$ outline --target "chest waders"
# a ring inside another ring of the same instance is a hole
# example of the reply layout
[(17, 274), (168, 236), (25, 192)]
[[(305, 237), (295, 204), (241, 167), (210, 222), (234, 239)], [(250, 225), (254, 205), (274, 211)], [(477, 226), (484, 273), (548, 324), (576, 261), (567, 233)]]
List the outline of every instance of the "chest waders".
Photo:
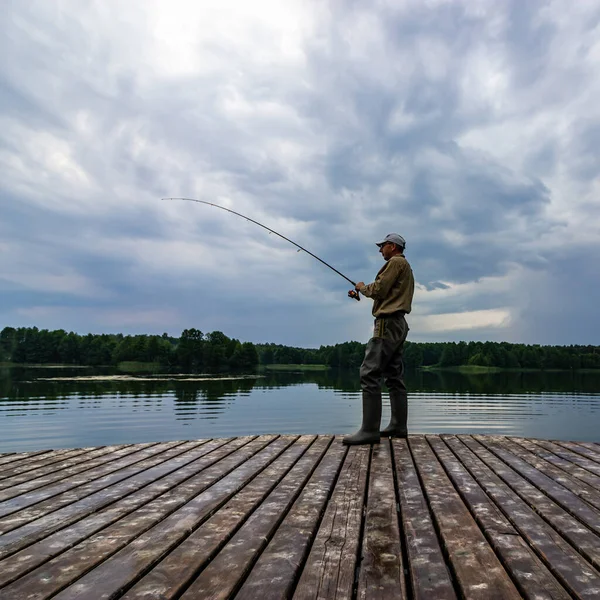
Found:
[[(379, 443), (381, 437), (407, 437), (407, 400), (406, 389), (403, 379), (403, 346), (409, 329), (402, 311), (392, 316), (375, 319), (374, 334), (367, 345), (363, 362), (360, 369), (360, 377), (362, 392), (362, 406), (363, 412), (362, 425), (358, 432), (343, 439), (344, 444), (351, 445)], [(382, 406), (382, 396), (381, 389), (382, 379), (390, 391), (391, 415), (390, 424), (380, 433)]]

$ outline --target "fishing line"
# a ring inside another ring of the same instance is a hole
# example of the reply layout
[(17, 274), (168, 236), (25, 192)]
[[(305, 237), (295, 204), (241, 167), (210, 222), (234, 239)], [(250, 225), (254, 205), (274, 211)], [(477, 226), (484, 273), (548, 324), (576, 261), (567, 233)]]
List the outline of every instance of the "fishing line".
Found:
[[(215, 207), (233, 214), (257, 225), (278, 236), (297, 247), (300, 250), (305, 252), (329, 268), (349, 282), (354, 286), (357, 284), (338, 270), (308, 250), (297, 243), (276, 231), (255, 220), (240, 213), (217, 204), (210, 202), (197, 199), (178, 197), (172, 198), (162, 198), (163, 201), (171, 201), (176, 200), (194, 202)], [(355, 299), (360, 300), (357, 292), (356, 296), (352, 295)]]

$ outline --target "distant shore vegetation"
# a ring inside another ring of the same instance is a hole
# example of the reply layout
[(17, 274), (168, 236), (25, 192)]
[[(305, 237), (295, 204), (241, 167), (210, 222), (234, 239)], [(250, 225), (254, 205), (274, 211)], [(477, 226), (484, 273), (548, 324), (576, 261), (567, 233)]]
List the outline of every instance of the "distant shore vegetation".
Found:
[[(214, 372), (233, 370), (252, 370), (261, 366), (272, 369), (303, 368), (307, 370), (315, 370), (327, 367), (342, 368), (358, 368), (363, 360), (365, 344), (354, 341), (314, 349), (293, 347), (271, 343), (255, 344), (232, 338), (219, 331), (205, 333), (195, 328), (185, 329), (178, 338), (169, 335), (79, 334), (62, 330), (48, 330), (35, 327), (20, 328), (6, 327), (0, 332), (0, 363), (84, 366), (116, 366), (131, 363), (149, 363), (161, 368)], [(553, 346), (514, 344), (503, 342), (461, 342), (428, 343), (406, 342), (404, 358), (407, 368), (449, 369), (473, 372), (488, 372), (495, 369), (558, 370), (600, 369), (600, 346), (581, 345)]]

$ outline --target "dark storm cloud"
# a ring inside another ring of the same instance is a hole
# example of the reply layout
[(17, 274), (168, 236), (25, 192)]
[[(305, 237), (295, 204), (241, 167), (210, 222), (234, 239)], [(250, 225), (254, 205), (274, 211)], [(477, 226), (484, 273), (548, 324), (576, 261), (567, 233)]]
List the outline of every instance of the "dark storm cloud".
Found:
[[(600, 321), (597, 316), (600, 299), (600, 263), (594, 258), (590, 257), (590, 249), (572, 247), (551, 254), (546, 269), (547, 276), (541, 284), (526, 291), (530, 301), (526, 303), (520, 293), (516, 295), (517, 303), (522, 302), (521, 335), (526, 339), (538, 339), (550, 344), (576, 344), (581, 343), (596, 344), (600, 336)], [(600, 249), (600, 243), (593, 250), (597, 258)]]

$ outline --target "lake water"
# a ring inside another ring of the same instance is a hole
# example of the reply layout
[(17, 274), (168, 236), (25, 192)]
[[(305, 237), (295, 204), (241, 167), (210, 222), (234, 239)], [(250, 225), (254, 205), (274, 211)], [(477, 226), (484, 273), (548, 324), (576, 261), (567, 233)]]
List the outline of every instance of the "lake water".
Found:
[[(205, 381), (163, 380), (156, 374), (145, 376), (142, 381), (71, 381), (42, 379), (93, 374), (111, 374), (109, 370), (88, 369), (0, 368), (0, 452), (234, 436), (268, 433), (322, 433), (345, 434), (357, 430), (361, 420), (361, 396), (357, 372), (274, 372), (252, 379)], [(540, 372), (506, 372), (494, 374), (468, 375), (446, 372), (417, 371), (406, 376), (409, 392), (409, 433), (472, 433), (514, 435), (538, 438), (600, 442), (600, 373)], [(383, 426), (389, 418), (389, 405), (384, 394)]]

